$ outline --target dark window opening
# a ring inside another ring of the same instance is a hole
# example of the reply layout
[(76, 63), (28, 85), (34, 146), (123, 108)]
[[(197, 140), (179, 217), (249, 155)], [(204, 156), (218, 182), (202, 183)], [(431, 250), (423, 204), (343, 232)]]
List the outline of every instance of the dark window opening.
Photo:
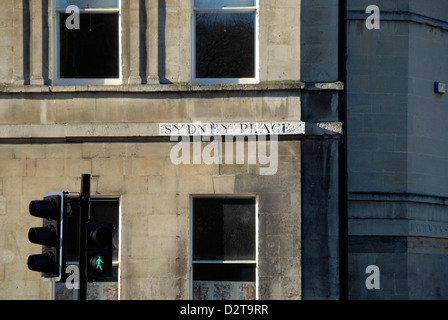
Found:
[[(115, 199), (105, 199), (91, 198), (90, 214), (95, 220), (103, 222), (108, 222), (113, 224), (113, 253), (112, 257), (113, 261), (117, 261), (119, 257), (119, 201)], [(67, 262), (77, 264), (79, 255), (79, 218), (80, 210), (78, 201), (70, 202), (71, 208), (71, 213), (65, 217), (66, 221), (66, 227), (64, 231), (64, 238), (65, 242), (64, 244), (66, 259)], [(101, 281), (117, 281), (117, 274), (111, 278), (101, 278)]]
[(192, 268), (193, 284), (193, 299), (200, 300), (216, 299), (221, 300), (251, 300), (256, 298), (256, 232), (255, 199), (251, 198), (193, 198), (193, 261)]
[(65, 20), (71, 15), (62, 13), (60, 14), (59, 67), (60, 78), (85, 78), (92, 79), (119, 78), (119, 17), (118, 13), (84, 13), (80, 14), (80, 29), (68, 29), (65, 25)]
[(255, 77), (255, 13), (196, 13), (196, 78), (251, 78)]
[(193, 260), (255, 260), (255, 204), (253, 199), (211, 199), (197, 198), (193, 200), (194, 211), (193, 216)]
[[(119, 258), (119, 199), (115, 198), (91, 198), (90, 213), (92, 219), (103, 222), (108, 222), (113, 224), (113, 255), (112, 276), (97, 279), (96, 282), (87, 282), (87, 300), (118, 300), (118, 294), (119, 266), (117, 262)], [(79, 250), (79, 225), (80, 211), (79, 202), (73, 198), (69, 198), (71, 209), (70, 213), (65, 216), (64, 241), (66, 264), (67, 267), (60, 280), (54, 283), (54, 298), (57, 300), (75, 300), (79, 299), (79, 290), (67, 288), (67, 282), (73, 285), (76, 280), (71, 266), (78, 266)]]

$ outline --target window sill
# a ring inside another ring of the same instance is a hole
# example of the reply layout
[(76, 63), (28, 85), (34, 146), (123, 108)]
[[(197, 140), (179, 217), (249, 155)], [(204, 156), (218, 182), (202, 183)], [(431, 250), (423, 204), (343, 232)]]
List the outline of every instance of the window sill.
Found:
[(263, 82), (256, 84), (210, 84), (200, 85), (183, 83), (181, 84), (140, 84), (118, 85), (67, 85), (63, 86), (35, 85), (24, 85), (4, 84), (0, 85), (0, 93), (56, 93), (79, 92), (112, 92), (135, 93), (173, 92), (198, 92), (221, 91), (248, 91), (291, 90), (344, 90), (344, 84), (340, 82), (314, 83), (307, 83), (300, 81), (275, 81), (273, 82)]

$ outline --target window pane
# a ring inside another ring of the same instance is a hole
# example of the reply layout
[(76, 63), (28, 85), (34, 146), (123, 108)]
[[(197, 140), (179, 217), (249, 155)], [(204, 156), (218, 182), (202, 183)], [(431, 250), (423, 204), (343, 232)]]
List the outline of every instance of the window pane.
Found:
[(194, 199), (193, 206), (194, 210), (193, 215), (193, 260), (255, 260), (255, 203), (253, 199)]
[(232, 7), (246, 7), (255, 6), (255, 0), (195, 0), (195, 8), (213, 8)]
[(80, 15), (80, 29), (67, 29), (64, 22), (70, 15), (60, 13), (60, 78), (119, 78), (119, 38), (118, 29), (119, 17), (117, 13), (105, 14), (96, 14), (86, 13)]
[(196, 78), (251, 78), (255, 77), (255, 37), (254, 33), (255, 17), (255, 13), (198, 13), (196, 16)]
[(57, 0), (56, 5), (57, 9), (64, 9), (68, 7), (70, 5), (75, 5), (79, 8), (81, 9), (90, 8), (119, 8), (119, 1), (117, 0)]
[(197, 263), (193, 265), (193, 281), (246, 281), (251, 282), (255, 281), (255, 264), (215, 264), (201, 263)]

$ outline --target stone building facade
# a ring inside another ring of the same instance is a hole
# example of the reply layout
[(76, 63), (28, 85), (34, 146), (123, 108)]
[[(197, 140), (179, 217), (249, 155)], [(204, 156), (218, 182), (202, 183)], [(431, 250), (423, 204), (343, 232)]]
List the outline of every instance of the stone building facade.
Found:
[[(89, 285), (89, 298), (94, 299), (442, 299), (448, 297), (446, 276), (447, 202), (446, 94), (434, 92), (434, 82), (447, 83), (447, 6), (443, 0), (428, 2), (413, 0), (375, 1), (341, 0), (156, 0), (8, 0), (1, 3), (0, 18), (0, 193), (0, 299), (77, 299), (77, 290), (67, 289), (64, 282), (48, 283), (26, 266), (27, 256), (40, 250), (28, 241), (27, 231), (40, 222), (28, 213), (29, 201), (42, 198), (47, 191), (64, 190), (74, 199), (80, 192), (81, 174), (91, 174), (91, 206), (97, 216), (114, 223), (114, 276)], [(76, 204), (70, 216), (73, 230), (67, 232), (68, 264), (77, 266)], [(367, 6), (376, 5), (380, 10), (380, 29), (367, 28)], [(368, 289), (366, 268), (374, 264), (380, 273), (380, 289)]]
[[(79, 193), (82, 174), (90, 174), (92, 206), (106, 218), (116, 221), (114, 276), (105, 283), (89, 284), (89, 297), (100, 299), (194, 299), (198, 298), (299, 299), (303, 297), (302, 277), (312, 287), (311, 275), (325, 273), (333, 284), (325, 286), (335, 299), (338, 295), (338, 154), (341, 132), (338, 110), (343, 85), (338, 80), (338, 6), (324, 1), (197, 1), (181, 0), (61, 1), (2, 1), (0, 88), (0, 299), (56, 299), (77, 298), (76, 290), (66, 290), (64, 282), (54, 284), (42, 281), (39, 273), (28, 270), (26, 260), (28, 255), (39, 251), (39, 246), (29, 243), (26, 232), (39, 222), (27, 212), (29, 201), (42, 198), (46, 191), (65, 190), (74, 198)], [(325, 216), (331, 231), (316, 224), (316, 214)], [(331, 248), (322, 253), (328, 260), (320, 259), (314, 249), (327, 246)], [(324, 266), (317, 274), (312, 265), (317, 261)], [(65, 239), (71, 247), (76, 247), (77, 238)], [(76, 265), (76, 252), (71, 252), (69, 262)], [(224, 46), (213, 48), (217, 36)], [(183, 158), (191, 147), (190, 162)], [(216, 246), (207, 246), (207, 241), (218, 241)], [(207, 127), (199, 136), (192, 132)], [(227, 159), (226, 150), (235, 150)], [(206, 140), (212, 134), (214, 141)]]

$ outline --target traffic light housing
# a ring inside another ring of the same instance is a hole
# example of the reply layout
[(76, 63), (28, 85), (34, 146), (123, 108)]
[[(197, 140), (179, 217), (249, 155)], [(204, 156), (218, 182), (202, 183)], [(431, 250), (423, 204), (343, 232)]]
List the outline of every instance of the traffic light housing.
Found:
[(86, 249), (87, 259), (87, 277), (88, 281), (94, 281), (100, 278), (112, 276), (112, 265), (113, 243), (113, 226), (111, 223), (101, 222), (87, 222), (87, 245)]
[(30, 228), (28, 234), (29, 241), (35, 244), (40, 244), (42, 247), (42, 254), (29, 255), (27, 263), (29, 270), (41, 272), (44, 279), (53, 279), (57, 281), (61, 278), (62, 272), (64, 265), (63, 240), (64, 220), (67, 210), (67, 201), (63, 191), (57, 191), (53, 192), (47, 192), (42, 200), (34, 200), (29, 203), (29, 213), (33, 216), (38, 217), (43, 219), (42, 227), (38, 227)]

